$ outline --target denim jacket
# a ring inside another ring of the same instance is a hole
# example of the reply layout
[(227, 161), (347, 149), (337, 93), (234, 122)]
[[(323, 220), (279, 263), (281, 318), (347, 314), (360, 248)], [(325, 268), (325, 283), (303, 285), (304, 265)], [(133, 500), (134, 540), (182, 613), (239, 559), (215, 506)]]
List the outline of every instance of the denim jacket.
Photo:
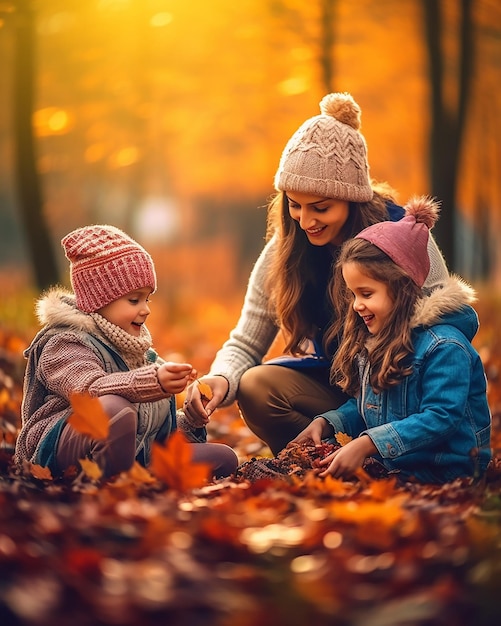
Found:
[(369, 385), (369, 364), (366, 358), (359, 357), (361, 390), (358, 396), (349, 400), (339, 408), (321, 415), (333, 426), (335, 432), (343, 432), (353, 437), (365, 434), (370, 436), (379, 453), (379, 459), (388, 470), (397, 470), (404, 479), (412, 477), (422, 482), (441, 483), (465, 476), (478, 477), (484, 472), (491, 458), (490, 443), (491, 419), (486, 393), (486, 377), (480, 356), (470, 343), (479, 327), (477, 314), (470, 304), (474, 299), (474, 291), (458, 278), (452, 276), (444, 286), (418, 302), (411, 325), (414, 352), (412, 356), (412, 373), (395, 386), (376, 394)]

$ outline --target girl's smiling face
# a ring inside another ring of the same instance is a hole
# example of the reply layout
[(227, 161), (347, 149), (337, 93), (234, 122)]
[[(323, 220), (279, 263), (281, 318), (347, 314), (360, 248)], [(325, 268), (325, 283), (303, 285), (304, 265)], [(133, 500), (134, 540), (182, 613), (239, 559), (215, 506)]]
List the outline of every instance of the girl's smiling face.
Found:
[(334, 245), (339, 245), (343, 242), (341, 231), (349, 216), (349, 202), (347, 201), (298, 192), (286, 192), (290, 217), (297, 222), (306, 235), (310, 243), (315, 246)]
[(393, 310), (394, 302), (389, 292), (387, 284), (369, 277), (363, 272), (363, 268), (358, 263), (349, 261), (343, 264), (342, 271), (343, 277), (349, 290), (352, 292), (354, 298), (352, 307), (363, 319), (369, 332), (374, 335), (378, 333), (383, 329), (389, 318)]
[(138, 337), (142, 327), (150, 313), (149, 300), (151, 294), (153, 290), (151, 287), (143, 287), (130, 292), (106, 305), (97, 311), (102, 317), (134, 336)]

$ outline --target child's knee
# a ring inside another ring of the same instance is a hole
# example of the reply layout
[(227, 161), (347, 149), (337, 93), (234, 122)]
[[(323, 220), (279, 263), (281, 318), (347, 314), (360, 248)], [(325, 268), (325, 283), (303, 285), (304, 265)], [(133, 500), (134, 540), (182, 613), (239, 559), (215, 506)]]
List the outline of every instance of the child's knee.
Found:
[(205, 463), (212, 467), (212, 474), (214, 478), (221, 478), (229, 476), (235, 472), (238, 465), (238, 458), (232, 448), (225, 444), (213, 443), (193, 443), (193, 447), (192, 462)]

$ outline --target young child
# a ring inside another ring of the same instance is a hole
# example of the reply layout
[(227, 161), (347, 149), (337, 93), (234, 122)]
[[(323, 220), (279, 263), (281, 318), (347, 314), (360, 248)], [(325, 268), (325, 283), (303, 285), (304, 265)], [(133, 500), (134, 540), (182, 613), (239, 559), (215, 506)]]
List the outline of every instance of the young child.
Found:
[(370, 226), (343, 245), (337, 267), (342, 273), (351, 305), (340, 345), (332, 364), (331, 376), (352, 398), (337, 409), (320, 414), (293, 441), (318, 443), (340, 431), (354, 438), (350, 442), (322, 459), (320, 475), (347, 476), (363, 464), (366, 457), (374, 456), (389, 470), (397, 470), (403, 479), (413, 478), (422, 482), (441, 483), (465, 476), (480, 476), (485, 470), (491, 457), (490, 438), (491, 418), (486, 396), (486, 379), (482, 363), (471, 342), (478, 328), (478, 317), (470, 305), (475, 299), (474, 290), (458, 277), (450, 277), (443, 287), (426, 297), (422, 289), (430, 264), (427, 248), (429, 231), (438, 217), (438, 205), (428, 198), (419, 198), (406, 206), (406, 216), (398, 222), (384, 222)]
[[(163, 442), (176, 427), (176, 411), (175, 394), (182, 392), (195, 373), (190, 363), (163, 362), (151, 347), (152, 341), (145, 324), (150, 313), (149, 300), (156, 287), (156, 276), (152, 258), (140, 245), (119, 229), (105, 224), (78, 228), (61, 239), (69, 263), (73, 293), (58, 287), (53, 288), (37, 302), (37, 315), (43, 326), (25, 353), (28, 362), (25, 374), (21, 429), (16, 445), (15, 460), (20, 464), (23, 460), (49, 467), (55, 476), (70, 466), (78, 466), (78, 460), (89, 456), (102, 468), (105, 478), (129, 469), (136, 460), (147, 467), (153, 441)], [(85, 392), (99, 399), (110, 420), (108, 437), (105, 441), (93, 440), (77, 432), (67, 421), (72, 412), (70, 397), (74, 392)], [(193, 443), (193, 461), (212, 464), (214, 478), (233, 474), (238, 464), (234, 451), (226, 445), (213, 443)]]

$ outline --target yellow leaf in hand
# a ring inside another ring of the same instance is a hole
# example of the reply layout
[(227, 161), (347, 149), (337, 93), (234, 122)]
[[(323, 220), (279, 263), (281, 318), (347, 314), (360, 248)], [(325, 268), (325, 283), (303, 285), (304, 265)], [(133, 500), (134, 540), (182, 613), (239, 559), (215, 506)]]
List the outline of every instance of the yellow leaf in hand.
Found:
[(335, 434), (335, 438), (339, 445), (343, 446), (350, 442), (353, 438), (345, 433), (339, 432)]
[(206, 383), (200, 382), (199, 380), (198, 384), (198, 388), (201, 395), (204, 398), (208, 401), (212, 399), (213, 395), (211, 387)]
[(73, 409), (73, 414), (69, 417), (68, 422), (72, 427), (80, 433), (86, 435), (92, 439), (107, 439), (109, 431), (109, 418), (103, 408), (98, 398), (92, 397), (87, 393), (75, 393), (70, 396), (70, 402)]

